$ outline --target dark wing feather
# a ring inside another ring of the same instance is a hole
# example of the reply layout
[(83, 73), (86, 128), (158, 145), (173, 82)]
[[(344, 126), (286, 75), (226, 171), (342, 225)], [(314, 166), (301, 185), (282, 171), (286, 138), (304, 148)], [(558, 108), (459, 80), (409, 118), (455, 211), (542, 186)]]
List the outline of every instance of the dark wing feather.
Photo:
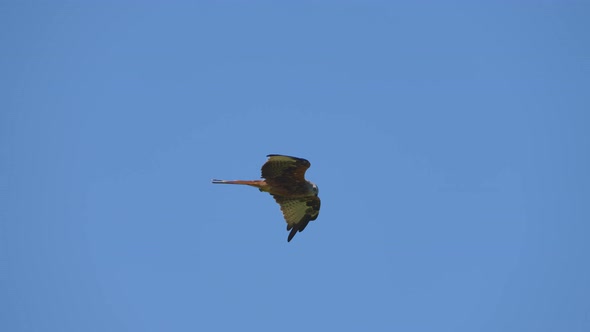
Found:
[(288, 156), (271, 154), (266, 157), (270, 157), (262, 167), (261, 174), (268, 184), (274, 187), (278, 187), (288, 189), (301, 188), (305, 191), (306, 187), (305, 172), (310, 166), (310, 162), (305, 159)]
[(290, 230), (288, 241), (291, 241), (297, 232), (303, 231), (310, 221), (314, 220), (318, 217), (321, 203), (319, 197), (315, 196), (296, 198), (290, 198), (277, 195), (272, 195), (280, 206), (287, 224), (287, 230)]

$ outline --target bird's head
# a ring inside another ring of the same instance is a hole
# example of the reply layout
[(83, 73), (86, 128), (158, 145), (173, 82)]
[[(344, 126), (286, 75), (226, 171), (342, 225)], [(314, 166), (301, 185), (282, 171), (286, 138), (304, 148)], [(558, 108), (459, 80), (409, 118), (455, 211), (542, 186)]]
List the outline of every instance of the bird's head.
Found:
[(311, 183), (312, 189), (316, 196), (320, 195), (319, 194), (319, 189), (317, 185), (313, 183)]

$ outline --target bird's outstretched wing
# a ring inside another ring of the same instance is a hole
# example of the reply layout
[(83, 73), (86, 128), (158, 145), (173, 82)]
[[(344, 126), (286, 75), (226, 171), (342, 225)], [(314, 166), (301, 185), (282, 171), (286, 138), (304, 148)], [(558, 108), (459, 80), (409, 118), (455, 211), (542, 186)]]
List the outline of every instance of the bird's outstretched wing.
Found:
[(287, 230), (290, 230), (288, 241), (291, 241), (297, 232), (303, 231), (309, 222), (316, 219), (319, 214), (321, 200), (317, 196), (313, 196), (297, 198), (290, 198), (277, 195), (273, 195), (274, 198), (280, 206), (287, 224)]
[(268, 184), (276, 188), (288, 189), (289, 190), (296, 194), (299, 189), (305, 190), (305, 186), (306, 182), (305, 177), (305, 172), (311, 165), (309, 161), (305, 159), (288, 156), (271, 154), (266, 157), (270, 157), (262, 167), (261, 174)]

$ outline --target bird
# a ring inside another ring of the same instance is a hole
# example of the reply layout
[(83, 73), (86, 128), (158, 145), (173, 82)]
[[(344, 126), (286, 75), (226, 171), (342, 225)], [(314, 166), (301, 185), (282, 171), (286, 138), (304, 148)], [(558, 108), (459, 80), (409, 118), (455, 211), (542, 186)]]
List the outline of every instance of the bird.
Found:
[(290, 242), (297, 232), (302, 232), (306, 227), (310, 221), (316, 220), (319, 214), (320, 206), (319, 190), (317, 185), (305, 179), (305, 172), (311, 165), (309, 161), (305, 159), (285, 155), (273, 154), (269, 154), (266, 161), (261, 168), (261, 178), (264, 180), (225, 180), (213, 179), (211, 183), (218, 184), (227, 184), (246, 185), (258, 188), (262, 192), (266, 192), (270, 194), (280, 206), (282, 212), (287, 225), (287, 231), (291, 231), (290, 232), (286, 241)]

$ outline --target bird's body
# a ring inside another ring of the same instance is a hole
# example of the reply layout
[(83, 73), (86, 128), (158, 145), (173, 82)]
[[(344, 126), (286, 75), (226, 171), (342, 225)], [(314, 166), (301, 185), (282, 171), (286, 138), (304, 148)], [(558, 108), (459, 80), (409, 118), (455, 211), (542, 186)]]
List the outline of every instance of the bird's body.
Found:
[(305, 180), (304, 173), (310, 167), (310, 163), (305, 159), (281, 155), (268, 155), (268, 160), (262, 167), (261, 171), (263, 180), (212, 180), (212, 183), (221, 184), (232, 184), (247, 185), (255, 187), (263, 192), (267, 192), (272, 195), (280, 206), (287, 224), (287, 230), (291, 231), (288, 237), (288, 242), (292, 239), (296, 233), (303, 231), (309, 222), (316, 219), (319, 214), (320, 204), (318, 187), (310, 181)]
[(313, 192), (313, 184), (307, 181), (307, 185), (305, 189), (300, 192), (293, 192), (287, 188), (269, 185), (265, 180), (220, 180), (214, 179), (211, 183), (218, 184), (232, 184), (247, 185), (252, 186), (258, 188), (262, 192), (267, 192), (272, 195), (276, 195), (288, 197), (293, 198), (297, 198), (310, 196), (309, 192)]

